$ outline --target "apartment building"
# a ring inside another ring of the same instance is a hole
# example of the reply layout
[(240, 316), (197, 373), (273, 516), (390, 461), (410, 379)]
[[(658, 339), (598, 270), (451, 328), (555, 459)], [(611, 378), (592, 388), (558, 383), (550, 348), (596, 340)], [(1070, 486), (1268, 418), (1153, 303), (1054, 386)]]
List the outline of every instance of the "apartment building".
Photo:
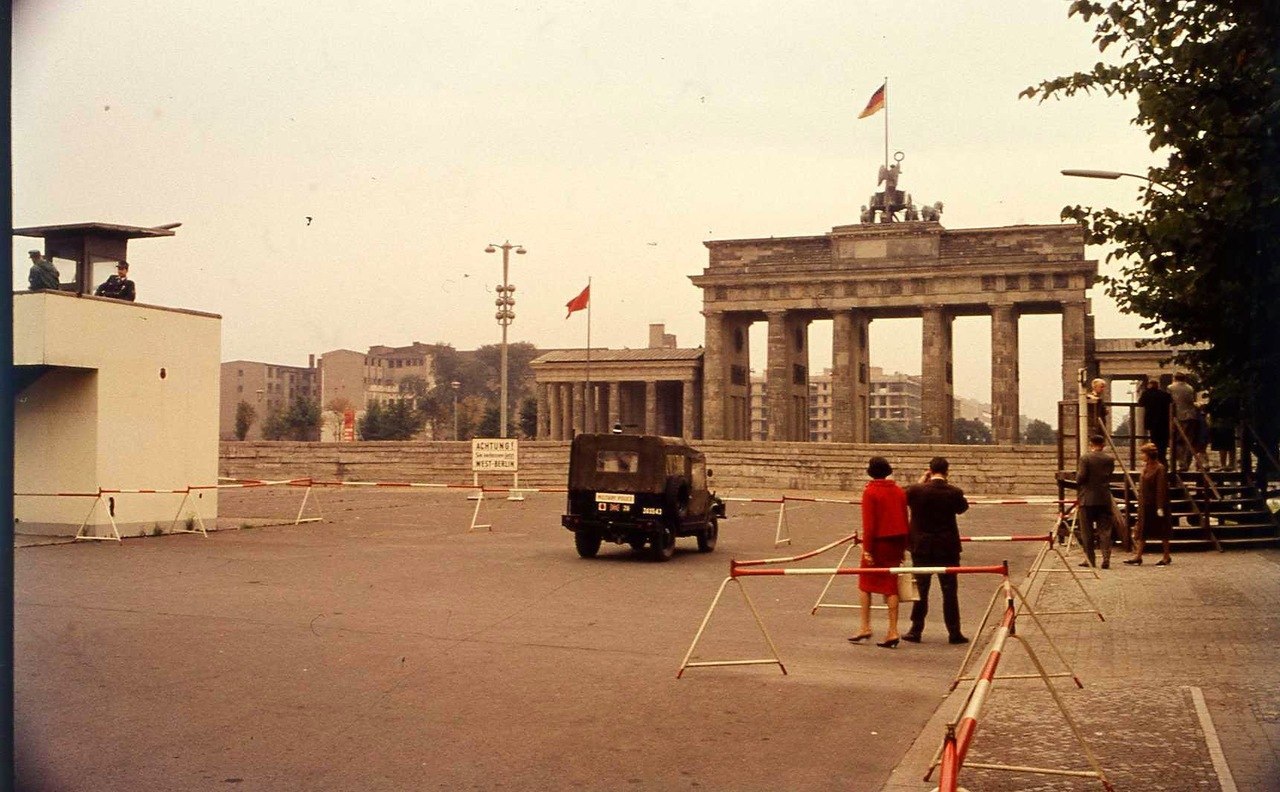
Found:
[[(242, 400), (254, 408), (256, 416), (245, 439), (262, 439), (262, 426), (269, 413), (287, 408), (295, 398), (316, 400), (324, 412), (353, 410), (358, 418), (371, 400), (384, 404), (400, 397), (400, 382), (411, 376), (421, 377), (429, 390), (435, 385), (434, 358), (430, 345), (417, 342), (403, 347), (373, 346), (366, 352), (340, 349), (310, 356), (306, 367), (242, 360), (223, 363), (221, 369), (219, 436), (223, 439), (235, 439), (235, 413)], [(336, 440), (339, 434), (330, 424), (341, 425), (327, 419), (322, 426), (322, 440)]]
[[(921, 417), (921, 380), (919, 376), (894, 373), (886, 374), (881, 367), (870, 367), (870, 379), (869, 420), (887, 421), (904, 424), (913, 423), (919, 424)], [(830, 368), (821, 374), (811, 376), (809, 382), (809, 413), (810, 441), (831, 443), (832, 403), (832, 381)], [(765, 441), (768, 437), (768, 424), (769, 414), (764, 376), (750, 376), (750, 439)]]
[(219, 439), (235, 439), (235, 416), (240, 402), (250, 404), (256, 416), (245, 439), (262, 439), (262, 423), (270, 412), (286, 409), (295, 398), (312, 399), (318, 395), (318, 375), (313, 354), (306, 367), (242, 360), (221, 363), (219, 415)]

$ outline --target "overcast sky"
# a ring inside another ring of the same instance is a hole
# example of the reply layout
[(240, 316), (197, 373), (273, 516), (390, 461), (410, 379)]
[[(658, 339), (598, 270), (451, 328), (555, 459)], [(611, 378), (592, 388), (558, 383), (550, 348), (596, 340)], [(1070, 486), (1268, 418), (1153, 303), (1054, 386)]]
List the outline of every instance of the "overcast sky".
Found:
[[(820, 234), (857, 220), (883, 158), (883, 116), (856, 119), (872, 92), (889, 76), (890, 149), (904, 151), (902, 187), (922, 203), (943, 200), (948, 229), (1053, 222), (1067, 203), (1132, 208), (1139, 183), (1063, 178), (1068, 167), (1141, 171), (1153, 160), (1128, 103), (1099, 96), (1040, 104), (1016, 96), (1027, 85), (1095, 63), (1090, 26), (1066, 18), (1067, 3), (653, 2), (460, 3), (415, 0), (207, 2), (41, 0), (15, 3), (13, 43), (13, 214), (17, 226), (94, 221), (141, 225), (182, 222), (175, 237), (130, 243), (131, 272), (141, 301), (222, 314), (222, 356), (304, 366), (309, 352), (443, 341), (465, 349), (500, 340), (491, 291), (501, 279), (501, 256), (484, 254), (487, 243), (523, 243), (529, 254), (511, 257), (517, 316), (509, 338), (549, 348), (584, 345), (585, 313), (566, 321), (563, 305), (592, 279), (592, 346), (644, 347), (649, 323), (663, 322), (683, 347), (703, 342), (700, 292), (687, 279), (707, 265), (704, 240)], [(1060, 324), (1055, 316), (1022, 320), (1022, 412), (1049, 420), (1060, 391)], [(956, 323), (956, 391), (986, 401), (990, 398), (988, 321), (967, 318)], [(919, 321), (873, 322), (872, 364), (919, 373)], [(1099, 337), (1142, 334), (1097, 288), (1091, 293)], [(830, 365), (830, 322), (813, 325), (813, 371)], [(14, 285), (25, 289), (29, 239), (15, 240)], [(752, 332), (759, 365), (763, 367), (763, 324)]]

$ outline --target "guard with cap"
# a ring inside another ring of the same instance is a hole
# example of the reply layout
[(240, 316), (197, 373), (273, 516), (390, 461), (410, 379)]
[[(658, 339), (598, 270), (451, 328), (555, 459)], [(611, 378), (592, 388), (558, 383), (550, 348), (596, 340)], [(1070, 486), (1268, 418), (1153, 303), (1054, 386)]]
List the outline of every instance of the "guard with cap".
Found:
[(109, 277), (107, 281), (97, 287), (94, 295), (97, 296), (134, 302), (136, 295), (134, 282), (128, 279), (129, 263), (121, 260), (117, 265), (117, 273)]
[(40, 250), (35, 249), (28, 251), (32, 262), (29, 274), (29, 290), (58, 290), (60, 286), (60, 273), (48, 258), (43, 257)]

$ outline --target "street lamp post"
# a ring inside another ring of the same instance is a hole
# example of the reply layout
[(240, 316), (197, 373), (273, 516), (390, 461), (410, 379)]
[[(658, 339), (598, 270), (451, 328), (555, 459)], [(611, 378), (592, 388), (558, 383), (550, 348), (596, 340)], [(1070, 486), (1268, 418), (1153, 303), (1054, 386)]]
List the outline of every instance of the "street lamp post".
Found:
[(1100, 179), (1116, 180), (1123, 176), (1139, 179), (1163, 188), (1172, 192), (1172, 188), (1165, 184), (1154, 180), (1146, 176), (1134, 173), (1087, 169), (1062, 169), (1061, 174), (1065, 176)]
[(453, 437), (456, 442), (459, 438), (458, 407), (458, 393), (462, 382), (454, 380), (449, 384), (453, 392)]
[(507, 410), (508, 406), (508, 327), (515, 317), (513, 309), (515, 302), (513, 295), (516, 288), (508, 283), (509, 263), (509, 252), (514, 249), (519, 256), (527, 253), (523, 246), (510, 244), (508, 240), (501, 245), (489, 244), (485, 249), (485, 253), (495, 253), (499, 248), (502, 252), (503, 270), (502, 284), (497, 288), (498, 296), (494, 303), (498, 308), (495, 317), (502, 328), (502, 338), (500, 350), (500, 438), (506, 438), (508, 434)]

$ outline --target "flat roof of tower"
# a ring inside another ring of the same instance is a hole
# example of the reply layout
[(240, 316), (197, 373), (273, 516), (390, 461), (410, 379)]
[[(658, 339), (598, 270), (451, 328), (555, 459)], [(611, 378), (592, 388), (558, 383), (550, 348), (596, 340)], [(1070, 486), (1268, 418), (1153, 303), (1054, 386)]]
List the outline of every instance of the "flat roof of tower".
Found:
[(174, 230), (179, 224), (156, 227), (142, 227), (96, 222), (26, 227), (13, 229), (13, 235), (44, 238), (77, 235), (89, 235), (127, 239), (170, 236), (175, 236)]

